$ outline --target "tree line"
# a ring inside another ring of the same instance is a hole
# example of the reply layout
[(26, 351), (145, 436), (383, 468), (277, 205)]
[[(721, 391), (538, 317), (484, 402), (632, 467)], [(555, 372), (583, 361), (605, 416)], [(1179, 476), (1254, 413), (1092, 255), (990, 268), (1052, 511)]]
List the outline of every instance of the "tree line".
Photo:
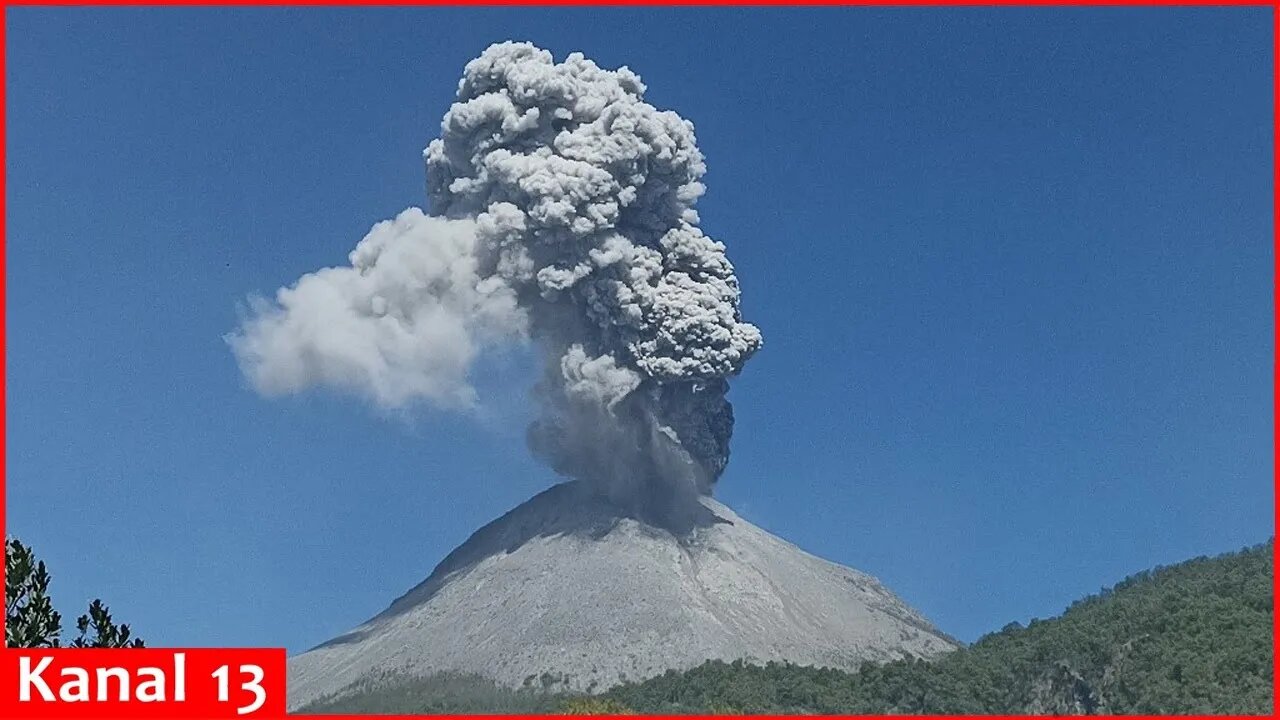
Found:
[[(1141, 572), (1073, 604), (1057, 618), (1009, 624), (966, 647), (929, 661), (915, 659), (867, 665), (854, 672), (787, 664), (710, 661), (694, 668), (616, 687), (601, 695), (555, 693), (533, 683), (521, 690), (504, 689), (481, 677), (448, 672), (416, 680), (393, 676), (368, 677), (336, 696), (314, 703), (302, 712), (378, 713), (749, 714), (1268, 714), (1272, 713), (1273, 540), (1238, 552)], [(107, 606), (96, 598), (75, 623), (76, 635), (63, 645), (62, 620), (49, 595), (50, 572), (29, 547), (13, 538), (5, 542), (6, 647), (140, 648), (143, 644), (126, 624), (116, 624)]]

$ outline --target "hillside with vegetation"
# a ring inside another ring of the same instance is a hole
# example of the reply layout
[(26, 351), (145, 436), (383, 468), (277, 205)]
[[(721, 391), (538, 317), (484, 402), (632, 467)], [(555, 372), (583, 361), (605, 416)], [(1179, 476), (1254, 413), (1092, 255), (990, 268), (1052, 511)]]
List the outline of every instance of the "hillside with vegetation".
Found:
[(1272, 710), (1272, 589), (1273, 541), (1216, 558), (1201, 558), (1132, 575), (1112, 588), (1077, 602), (1057, 618), (1010, 625), (936, 661), (906, 661), (865, 666), (856, 673), (781, 664), (761, 666), (713, 661), (684, 672), (671, 672), (644, 682), (624, 685), (598, 697), (574, 697), (541, 691), (536, 681), (521, 691), (500, 689), (479, 678), (447, 676), (409, 682), (370, 681), (344, 698), (314, 703), (303, 712), (330, 713), (446, 712), (711, 713), (819, 713), (824, 714), (937, 713), (993, 714), (1270, 714)]

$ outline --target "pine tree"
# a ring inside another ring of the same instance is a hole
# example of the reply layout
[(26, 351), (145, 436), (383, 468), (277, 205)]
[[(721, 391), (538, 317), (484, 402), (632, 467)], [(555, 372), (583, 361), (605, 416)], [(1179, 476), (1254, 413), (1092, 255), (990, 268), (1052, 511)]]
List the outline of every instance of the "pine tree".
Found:
[[(61, 616), (53, 607), (48, 592), (50, 577), (44, 562), (36, 560), (33, 551), (16, 539), (8, 539), (5, 544), (5, 595), (6, 599), (5, 646), (16, 648), (46, 648), (60, 646)], [(89, 612), (77, 619), (78, 637), (71, 642), (70, 647), (81, 648), (140, 648), (144, 646), (140, 639), (132, 638), (129, 625), (115, 625), (108, 608), (96, 598), (89, 606)]]
[(33, 552), (16, 539), (6, 540), (5, 567), (6, 587), (5, 646), (10, 647), (37, 648), (58, 646), (61, 626), (61, 615), (53, 609), (48, 593), (50, 577), (43, 561), (36, 561)]
[(88, 614), (80, 617), (77, 621), (79, 636), (71, 643), (71, 647), (82, 648), (144, 648), (143, 640), (138, 639), (130, 640), (131, 631), (128, 625), (124, 624), (117, 626), (113, 623), (109, 610), (101, 601), (95, 599), (90, 605)]

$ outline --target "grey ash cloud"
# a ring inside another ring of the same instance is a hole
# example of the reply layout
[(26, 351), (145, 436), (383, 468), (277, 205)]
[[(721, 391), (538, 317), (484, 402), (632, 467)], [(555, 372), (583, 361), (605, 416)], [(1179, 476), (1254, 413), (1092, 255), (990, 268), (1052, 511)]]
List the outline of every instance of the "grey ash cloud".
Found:
[(762, 345), (760, 330), (741, 319), (739, 283), (722, 244), (702, 232), (696, 208), (706, 167), (689, 121), (644, 102), (645, 85), (630, 69), (605, 70), (576, 52), (557, 64), (550, 53), (527, 43), (500, 43), (467, 64), (438, 136), (425, 150), (429, 211), (412, 208), (373, 228), (352, 253), (347, 266), (319, 270), (278, 291), (274, 300), (256, 300), (240, 328), (227, 337), (248, 380), (263, 394), (282, 394), (322, 385), (358, 394), (387, 409), (423, 403), (463, 409), (477, 402), (467, 372), (479, 353), (510, 343), (532, 342), (545, 362), (535, 393), (542, 412), (528, 432), (531, 449), (562, 475), (583, 481), (613, 500), (668, 517), (709, 493), (728, 460), (733, 421), (727, 383)]

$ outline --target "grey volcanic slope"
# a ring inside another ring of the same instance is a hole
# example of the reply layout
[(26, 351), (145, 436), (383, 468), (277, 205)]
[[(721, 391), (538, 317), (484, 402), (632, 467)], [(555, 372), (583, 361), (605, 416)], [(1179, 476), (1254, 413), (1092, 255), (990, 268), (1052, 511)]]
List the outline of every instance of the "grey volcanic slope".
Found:
[(546, 490), (480, 530), (447, 556), (426, 580), (359, 628), (289, 660), (289, 702), (291, 709), (337, 693), (365, 677), (429, 675), (441, 671), (475, 673), (515, 688), (531, 677), (552, 673), (560, 689), (600, 691), (624, 681), (644, 679), (671, 669), (686, 669), (709, 659), (785, 660), (798, 664), (852, 669), (866, 661), (883, 661), (908, 656), (927, 657), (956, 648), (953, 642), (869, 575), (815, 557), (749, 523), (712, 498), (702, 499), (705, 511), (691, 531), (677, 536), (620, 512), (577, 483), (564, 483)]

